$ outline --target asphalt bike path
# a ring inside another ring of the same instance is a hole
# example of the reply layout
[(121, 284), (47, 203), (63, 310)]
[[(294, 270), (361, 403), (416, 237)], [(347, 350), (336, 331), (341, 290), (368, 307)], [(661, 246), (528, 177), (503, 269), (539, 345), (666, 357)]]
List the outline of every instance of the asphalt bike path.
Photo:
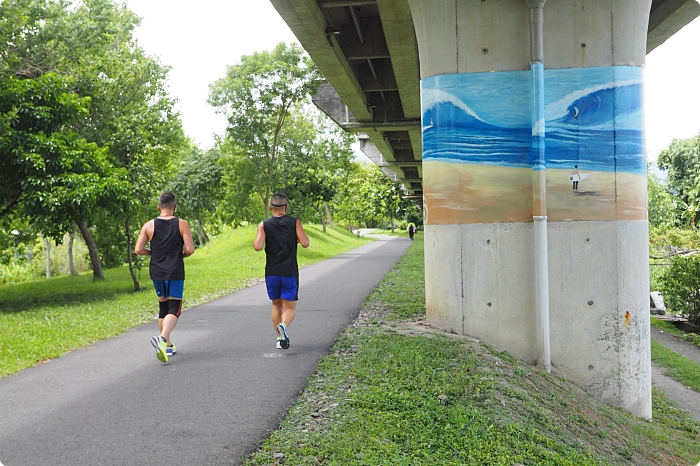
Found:
[[(0, 463), (5, 466), (188, 465), (238, 465), (272, 432), (314, 372), (320, 358), (327, 353), (340, 333), (353, 321), (366, 298), (412, 244), (408, 237), (383, 237), (377, 241), (300, 270), (300, 299), (296, 318), (289, 329), (290, 349), (275, 349), (275, 335), (270, 318), (270, 304), (263, 282), (183, 312), (172, 337), (178, 351), (166, 365), (158, 361), (148, 339), (158, 333), (156, 322), (142, 325), (125, 333), (0, 380)], [(235, 257), (223, 257), (219, 260), (235, 261)]]

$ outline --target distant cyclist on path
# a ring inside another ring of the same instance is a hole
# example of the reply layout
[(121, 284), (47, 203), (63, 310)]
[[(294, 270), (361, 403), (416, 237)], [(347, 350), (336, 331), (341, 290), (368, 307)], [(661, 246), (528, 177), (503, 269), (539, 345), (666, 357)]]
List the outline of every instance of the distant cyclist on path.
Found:
[[(195, 251), (189, 223), (174, 216), (174, 212), (176, 208), (176, 199), (173, 193), (169, 191), (160, 195), (158, 208), (160, 215), (144, 224), (135, 245), (135, 254), (140, 255), (151, 255), (150, 274), (159, 302), (159, 315), (158, 322), (160, 334), (151, 338), (151, 343), (156, 350), (156, 355), (161, 362), (167, 362), (169, 357), (176, 353), (176, 349), (170, 338), (170, 334), (176, 325), (181, 312), (185, 274), (183, 258), (192, 255)], [(145, 247), (150, 240), (150, 249)]]
[(271, 198), (269, 208), (273, 216), (259, 224), (253, 246), (256, 251), (260, 251), (265, 247), (266, 257), (265, 275), (268, 295), (272, 302), (271, 316), (273, 325), (277, 334), (276, 348), (288, 349), (290, 345), (288, 330), (296, 314), (296, 307), (298, 299), (299, 277), (297, 258), (297, 242), (305, 248), (309, 247), (310, 242), (298, 218), (286, 215), (289, 206), (288, 198), (283, 193), (276, 193)]

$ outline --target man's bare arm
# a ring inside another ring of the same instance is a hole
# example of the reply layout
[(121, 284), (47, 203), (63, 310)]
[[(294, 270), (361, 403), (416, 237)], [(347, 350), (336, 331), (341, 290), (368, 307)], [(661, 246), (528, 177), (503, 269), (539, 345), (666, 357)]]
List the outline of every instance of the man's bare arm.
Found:
[(195, 252), (195, 248), (193, 240), (189, 223), (187, 221), (180, 219), (179, 224), (180, 233), (183, 239), (184, 245), (183, 257), (191, 256)]
[(256, 234), (256, 237), (254, 241), (253, 246), (256, 251), (261, 251), (264, 247), (266, 235), (262, 221), (258, 226)]
[(296, 224), (296, 232), (298, 241), (302, 246), (304, 248), (308, 248), (310, 244), (309, 238), (307, 236), (304, 230), (300, 220), (297, 219)]
[(153, 221), (149, 221), (143, 225), (138, 238), (136, 242), (134, 250), (135, 254), (140, 255), (150, 255), (151, 251), (145, 247), (152, 236), (153, 225)]

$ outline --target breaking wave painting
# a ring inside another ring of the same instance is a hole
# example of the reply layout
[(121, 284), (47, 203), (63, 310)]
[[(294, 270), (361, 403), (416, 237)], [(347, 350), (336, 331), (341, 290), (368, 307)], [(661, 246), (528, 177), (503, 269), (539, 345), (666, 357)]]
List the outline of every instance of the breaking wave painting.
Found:
[(525, 71), (441, 75), (422, 80), (423, 134), (423, 165), (424, 191), (427, 222), (431, 224), (512, 222), (532, 222), (533, 180), (532, 136), (543, 123), (545, 130), (545, 156), (547, 188), (547, 213), (550, 221), (585, 220), (646, 220), (646, 163), (644, 138), (642, 69), (635, 67), (601, 67), (596, 68), (545, 70), (545, 119), (533, 128), (531, 74)]

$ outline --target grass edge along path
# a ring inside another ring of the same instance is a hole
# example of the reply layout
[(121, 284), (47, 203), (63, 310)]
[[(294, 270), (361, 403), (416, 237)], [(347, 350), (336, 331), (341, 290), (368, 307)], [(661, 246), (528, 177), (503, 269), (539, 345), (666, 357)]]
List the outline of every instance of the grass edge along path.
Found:
[(280, 464), (305, 465), (567, 465), (695, 465), (700, 459), (700, 424), (675, 406), (662, 392), (653, 391), (653, 422), (637, 418), (592, 398), (565, 380), (521, 363), (508, 354), (469, 338), (437, 332), (424, 323), (423, 244), (418, 240), (368, 299), (355, 322), (340, 336), (328, 356), (321, 359), (316, 372), (274, 433), (243, 463), (247, 466)]
[[(651, 344), (651, 356), (652, 362), (659, 365), (667, 370), (666, 375), (687, 387), (699, 393), (700, 393), (700, 365), (691, 359), (678, 353), (658, 342), (652, 339)], [(678, 329), (671, 323), (652, 318), (650, 323), (663, 331), (683, 338), (686, 333)]]
[[(105, 270), (105, 281), (93, 281), (91, 272), (77, 276), (65, 276), (44, 280), (0, 286), (0, 378), (71, 351), (120, 334), (129, 329), (157, 319), (157, 303), (146, 265), (140, 274), (141, 292), (134, 292), (128, 268), (122, 267)], [(231, 293), (261, 280), (264, 275), (265, 254), (254, 251), (252, 245), (255, 234), (255, 225), (228, 230), (185, 260), (186, 276), (183, 310)], [(312, 245), (307, 249), (299, 248), (298, 259), (301, 267), (332, 257), (372, 241), (372, 238), (360, 238), (343, 229), (331, 228), (324, 234), (320, 225), (304, 225)]]

